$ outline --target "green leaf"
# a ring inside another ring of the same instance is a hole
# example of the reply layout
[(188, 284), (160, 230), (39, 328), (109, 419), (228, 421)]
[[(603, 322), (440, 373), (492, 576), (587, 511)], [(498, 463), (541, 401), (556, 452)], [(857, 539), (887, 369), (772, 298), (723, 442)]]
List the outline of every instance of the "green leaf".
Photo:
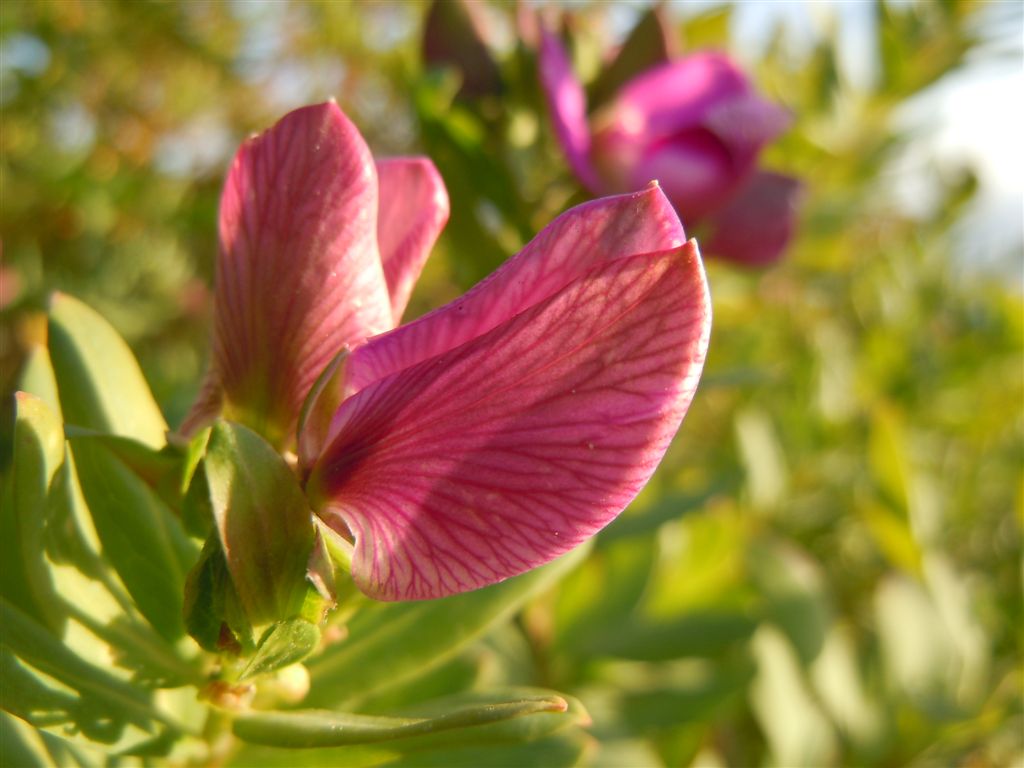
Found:
[(41, 399), (20, 391), (16, 396), (16, 418), (14, 432), (14, 460), (11, 476), (10, 503), (4, 503), (0, 515), (0, 552), (3, 556), (3, 566), (0, 570), (0, 592), (27, 613), (53, 630), (59, 631), (63, 625), (63, 616), (55, 590), (44, 547), (50, 482), (64, 461), (64, 445), (62, 428), (59, 418)]
[(250, 622), (256, 626), (296, 616), (301, 609), (307, 590), (306, 570), (314, 539), (311, 512), (295, 475), (274, 449), (255, 433), (239, 425), (219, 421), (212, 429), (204, 464), (216, 528), (231, 578)]
[(593, 635), (583, 648), (592, 653), (639, 661), (664, 661), (689, 657), (711, 657), (720, 655), (752, 635), (757, 626), (756, 620), (744, 612), (729, 611), (724, 609), (697, 610), (682, 616), (659, 620), (645, 619), (631, 621), (619, 627), (617, 631), (609, 630)]
[(46, 346), (38, 345), (33, 345), (28, 352), (26, 360), (19, 379), (18, 389), (35, 396), (41, 400), (59, 417), (61, 416), (60, 404), (56, 378)]
[(6, 712), (0, 710), (0, 765), (21, 768), (46, 768), (50, 766), (62, 766), (88, 768), (102, 763), (104, 755), (100, 750), (85, 750), (79, 745), (44, 731), (40, 731), (25, 721)]
[(57, 680), (78, 692), (87, 701), (98, 720), (110, 720), (116, 723), (132, 723), (144, 729), (151, 729), (156, 721), (174, 728), (178, 727), (152, 706), (145, 692), (126, 683), (104, 670), (85, 661), (29, 617), (0, 597), (0, 625), (4, 628), (0, 638), (0, 645), (39, 671)]
[(752, 709), (768, 741), (776, 765), (828, 765), (834, 763), (838, 747), (837, 738), (830, 722), (821, 711), (815, 699), (808, 689), (796, 654), (781, 632), (770, 626), (762, 626), (756, 634), (752, 646), (759, 670), (750, 691)]
[(144, 482), (115, 457), (106, 447), (95, 441), (76, 442), (72, 449), (83, 493), (106, 558), (116, 571), (141, 612), (161, 635), (172, 641), (184, 635), (182, 607), (186, 574), (198, 557), (197, 547), (186, 535), (178, 519)]
[(274, 671), (300, 661), (310, 655), (320, 643), (320, 631), (316, 625), (301, 618), (296, 618), (278, 622), (266, 630), (258, 645), (254, 655), (239, 677), (239, 681)]
[(826, 635), (833, 619), (833, 608), (823, 573), (816, 562), (793, 544), (767, 537), (753, 542), (747, 554), (752, 579), (763, 597), (765, 617), (785, 632), (803, 663), (808, 664), (816, 658), (824, 644)]
[(456, 734), (449, 732), (422, 735), (409, 742), (408, 748), (424, 749), (445, 746), (514, 743), (535, 740), (573, 726), (585, 726), (591, 724), (591, 718), (581, 702), (574, 697), (540, 688), (514, 687), (465, 692), (428, 701), (408, 709), (400, 714), (424, 717), (438, 717), (470, 707), (492, 706), (495, 702), (509, 701), (550, 700), (554, 702), (562, 702), (564, 706), (536, 712), (525, 717), (515, 717), (482, 724)]
[(458, 74), (461, 81), (459, 96), (469, 99), (499, 96), (503, 88), (501, 72), (491, 53), (486, 41), (488, 28), (487, 19), (481, 16), (479, 7), (461, 0), (436, 0), (431, 3), (423, 23), (422, 55), (427, 68), (450, 68)]
[(129, 348), (109, 323), (93, 310), (70, 296), (57, 293), (51, 299), (49, 318), (49, 348), (60, 394), (60, 400), (66, 422), (135, 439), (151, 447), (158, 448), (164, 445), (167, 425), (151, 393), (138, 364)]
[[(424, 750), (414, 748), (415, 738), (369, 745), (309, 750), (302, 752), (302, 764), (311, 768), (366, 768), (377, 765), (416, 766), (443, 768), (480, 768), (486, 766), (557, 768), (577, 765), (591, 739), (578, 728), (566, 728), (547, 737), (524, 743), (442, 747)], [(288, 749), (245, 745), (228, 764), (248, 768), (268, 767), (295, 768), (296, 753)]]
[(100, 432), (90, 429), (70, 425), (64, 430), (69, 441), (76, 442), (94, 441), (100, 443), (106, 448), (119, 460), (155, 490), (166, 490), (166, 494), (170, 500), (176, 491), (183, 461), (185, 457), (169, 446), (156, 450), (132, 438)]
[(251, 713), (238, 716), (233, 725), (235, 736), (252, 743), (293, 748), (329, 747), (380, 742), (427, 735), (445, 731), (478, 727), (504, 720), (540, 713), (565, 712), (569, 704), (558, 696), (550, 695), (507, 701), (486, 703), (467, 706), (432, 717), (385, 717), (339, 713), (320, 710)]
[(482, 766), (508, 768), (525, 768), (529, 766), (540, 768), (558, 768), (578, 765), (590, 741), (584, 733), (578, 730), (559, 732), (550, 737), (526, 743), (496, 746), (486, 750), (476, 746), (462, 747), (403, 755), (392, 762), (384, 763), (405, 768), (478, 768)]
[(668, 23), (664, 16), (664, 9), (658, 6), (651, 6), (640, 18), (631, 31), (612, 62), (602, 68), (598, 78), (591, 87), (588, 101), (592, 111), (614, 96), (621, 87), (634, 77), (652, 68), (669, 61), (676, 46)]
[(312, 684), (306, 703), (315, 706), (331, 706), (358, 701), (374, 693), (422, 674), (451, 658), (490, 627), (507, 619), (531, 597), (547, 588), (584, 558), (589, 548), (585, 545), (540, 568), (484, 589), (432, 601), (411, 603), (369, 604), (355, 616), (348, 626), (348, 637), (308, 663)]
[(173, 688), (187, 685), (200, 686), (207, 681), (197, 662), (184, 659), (176, 648), (167, 644), (148, 624), (122, 615), (103, 623), (72, 605), (69, 609), (70, 615), (88, 629), (94, 635), (107, 644), (116, 658), (118, 666), (132, 671), (132, 682), (151, 688)]
[(583, 691), (581, 695), (594, 709), (602, 712), (602, 720), (622, 723), (635, 732), (677, 728), (684, 723), (712, 722), (718, 720), (725, 710), (741, 707), (754, 671), (752, 662), (744, 650), (733, 654), (722, 663), (698, 659), (680, 663), (652, 666), (630, 662), (620, 662), (608, 668), (607, 674), (616, 675), (617, 685), (597, 687)]
[(719, 478), (699, 492), (691, 494), (672, 492), (666, 493), (649, 507), (635, 512), (631, 508), (601, 532), (597, 538), (597, 546), (601, 548), (620, 539), (640, 536), (654, 532), (665, 523), (679, 518), (686, 514), (703, 508), (711, 498), (724, 494), (732, 494), (736, 492), (737, 483), (731, 478)]

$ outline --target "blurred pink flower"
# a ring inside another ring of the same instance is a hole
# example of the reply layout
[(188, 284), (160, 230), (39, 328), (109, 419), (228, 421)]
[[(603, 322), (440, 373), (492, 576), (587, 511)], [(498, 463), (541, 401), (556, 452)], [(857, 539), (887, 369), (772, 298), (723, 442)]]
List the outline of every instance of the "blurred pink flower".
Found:
[[(381, 212), (377, 213), (374, 165), (360, 136), (334, 103), (294, 111), (266, 133), (244, 144), (228, 179), (221, 211), (222, 258), (218, 270), (213, 380), (220, 383), (227, 418), (249, 417), (261, 407), (279, 424), (300, 423), (297, 441), (310, 504), (324, 521), (353, 544), (352, 577), (364, 593), (385, 600), (433, 598), (481, 587), (536, 567), (575, 547), (613, 519), (649, 480), (687, 410), (703, 366), (711, 321), (707, 287), (696, 243), (687, 242), (676, 214), (656, 184), (632, 194), (597, 200), (562, 214), (501, 268), (461, 298), (409, 324), (374, 337), (397, 324), (413, 281), (447, 213), (447, 198), (427, 161), (379, 161)], [(332, 359), (339, 360), (316, 382), (300, 421), (298, 408), (319, 372)]]
[(764, 265), (779, 259), (793, 232), (800, 185), (794, 178), (757, 170), (759, 151), (786, 128), (790, 116), (780, 107), (759, 97), (746, 77), (727, 56), (712, 52), (698, 53), (649, 68), (626, 83), (592, 116), (588, 118), (586, 97), (559, 37), (540, 27), (539, 69), (556, 136), (575, 175), (595, 195), (636, 190), (656, 178), (688, 228), (700, 226), (708, 235), (704, 240), (707, 253), (750, 265)]

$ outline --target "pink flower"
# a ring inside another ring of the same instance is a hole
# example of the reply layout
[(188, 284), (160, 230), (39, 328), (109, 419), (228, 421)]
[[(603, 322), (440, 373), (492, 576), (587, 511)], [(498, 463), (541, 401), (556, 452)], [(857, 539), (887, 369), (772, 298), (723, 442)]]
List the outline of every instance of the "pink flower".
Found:
[(217, 415), (249, 425), (279, 447), (292, 445), (299, 410), (312, 384), (337, 352), (398, 324), (416, 279), (450, 212), (447, 194), (437, 169), (426, 157), (373, 159), (361, 135), (337, 106), (332, 102), (298, 109), (284, 117), (272, 129), (245, 142), (235, 157), (221, 197), (212, 363), (199, 398), (181, 430), (187, 434)]
[(785, 129), (790, 119), (782, 109), (758, 96), (745, 76), (725, 55), (711, 52), (694, 54), (650, 68), (630, 80), (592, 118), (588, 118), (586, 96), (559, 38), (542, 27), (539, 56), (540, 76), (557, 138), (575, 175), (595, 195), (636, 190), (656, 178), (688, 227), (702, 227), (709, 235), (705, 241), (708, 252), (740, 263), (762, 265), (778, 260), (793, 231), (799, 183), (790, 177), (756, 170), (759, 151)]
[[(218, 270), (213, 376), (230, 405), (226, 416), (291, 426), (315, 377), (340, 350), (349, 350), (325, 388), (318, 381), (298, 437), (312, 508), (325, 522), (353, 544), (352, 576), (364, 593), (383, 600), (433, 598), (481, 587), (538, 566), (575, 547), (613, 519), (650, 478), (687, 410), (701, 372), (710, 328), (709, 300), (699, 255), (658, 186), (585, 204), (558, 217), (518, 254), (462, 298), (396, 329), (410, 286), (447, 215), (447, 200), (433, 167), (423, 160), (379, 161), (381, 211), (378, 215), (374, 165), (360, 136), (333, 102), (292, 112), (266, 133), (243, 146), (227, 181), (221, 213), (222, 258)], [(326, 422), (316, 423), (321, 400), (332, 403)]]

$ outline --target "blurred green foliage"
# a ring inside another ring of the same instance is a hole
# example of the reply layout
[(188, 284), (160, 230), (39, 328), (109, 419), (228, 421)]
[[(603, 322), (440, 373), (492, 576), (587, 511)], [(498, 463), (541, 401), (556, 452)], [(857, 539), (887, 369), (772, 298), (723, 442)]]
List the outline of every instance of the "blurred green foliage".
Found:
[[(793, 111), (796, 125), (768, 154), (769, 164), (806, 180), (807, 192), (799, 235), (783, 265), (761, 274), (708, 263), (716, 319), (705, 378), (681, 431), (649, 489), (597, 541), (587, 560), (510, 620), (502, 602), (452, 648), (391, 685), (356, 691), (312, 682), (317, 706), (346, 701), (363, 713), (384, 713), (441, 695), (538, 685), (576, 695), (593, 719), (589, 734), (560, 732), (520, 747), (481, 753), (462, 747), (427, 758), (376, 750), (308, 754), (312, 763), (486, 764), (697, 765), (1006, 765), (1023, 759), (1021, 535), (1024, 509), (1024, 306), (1020, 287), (955, 265), (951, 234), (975, 190), (970, 169), (930, 176), (938, 202), (927, 215), (910, 215), (895, 202), (885, 173), (914, 136), (899, 133), (896, 115), (906, 101), (985, 50), (978, 23), (993, 5), (950, 2), (873, 4), (877, 77), (871, 87), (852, 85), (837, 60), (836, 33), (823, 35), (808, 56), (794, 56), (780, 28), (753, 73), (766, 92)], [(2, 387), (11, 393), (28, 354), (46, 339), (44, 303), (54, 289), (74, 294), (106, 316), (131, 344), (169, 424), (177, 424), (196, 391), (204, 363), (220, 182), (238, 141), (295, 106), (335, 95), (379, 154), (426, 152), (439, 166), (452, 198), (452, 220), (416, 291), (411, 316), (449, 299), (490, 271), (564, 207), (584, 199), (556, 151), (537, 91), (533, 55), (512, 5), (480, 8), (501, 77), (493, 90), (461, 91), (459, 73), (421, 65), (419, 35), (427, 5), (409, 3), (11, 2), (0, 5), (3, 282)], [(595, 3), (572, 8), (581, 72), (597, 73), (613, 20), (630, 8)], [(675, 20), (686, 47), (728, 46), (730, 5)], [(432, 608), (408, 609), (409, 638), (387, 635), (393, 654), (414, 643)], [(295, 757), (249, 747), (239, 764), (295, 764)], [(387, 632), (388, 608), (361, 615), (352, 632)], [(39, 641), (19, 614), (2, 631), (29, 646)], [(50, 756), (77, 754), (56, 735), (45, 735)], [(14, 419), (5, 412), (4, 462), (9, 458)], [(124, 695), (127, 721), (145, 706)], [(5, 654), (4, 681), (20, 680)], [(354, 675), (382, 661), (361, 658)]]

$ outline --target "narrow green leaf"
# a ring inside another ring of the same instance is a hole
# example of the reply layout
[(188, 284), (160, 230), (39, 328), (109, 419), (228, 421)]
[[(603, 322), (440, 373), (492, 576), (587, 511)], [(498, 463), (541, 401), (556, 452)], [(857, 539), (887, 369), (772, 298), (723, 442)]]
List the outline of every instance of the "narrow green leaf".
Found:
[(185, 659), (147, 624), (121, 616), (106, 623), (99, 622), (73, 605), (68, 608), (71, 615), (97, 637), (108, 644), (117, 657), (118, 666), (132, 670), (132, 681), (150, 688), (172, 688), (188, 685), (201, 686), (207, 680), (196, 662)]
[(114, 718), (135, 724), (144, 729), (150, 729), (154, 721), (173, 727), (177, 727), (151, 705), (145, 692), (126, 683), (82, 659), (28, 616), (0, 597), (0, 624), (3, 628), (0, 638), (0, 646), (8, 649), (33, 667), (79, 692), (83, 696), (104, 707)]
[(49, 559), (56, 565), (70, 565), (86, 578), (102, 582), (114, 598), (126, 609), (131, 605), (131, 601), (103, 554), (99, 538), (89, 512), (79, 480), (74, 457), (65, 441), (63, 464), (54, 477), (50, 488), (46, 548)]
[(798, 657), (782, 633), (770, 626), (762, 626), (757, 632), (751, 645), (757, 663), (757, 675), (750, 688), (751, 709), (767, 740), (774, 765), (829, 765), (835, 763), (839, 748), (838, 738), (830, 721), (822, 712), (818, 701), (808, 689)]
[(565, 699), (553, 695), (469, 706), (432, 717), (383, 717), (340, 713), (318, 710), (291, 712), (265, 712), (240, 715), (234, 722), (233, 731), (242, 740), (265, 745), (298, 748), (328, 747), (379, 742), (437, 733), (443, 731), (481, 726), (503, 720), (544, 712), (564, 712), (568, 706)]
[(78, 698), (73, 691), (69, 691), (58, 683), (41, 675), (14, 655), (9, 649), (3, 649), (0, 653), (0, 674), (4, 683), (0, 688), (0, 709), (28, 721), (34, 714), (43, 714), (58, 721), (73, 720), (72, 713), (78, 702)]
[(409, 741), (402, 749), (417, 750), (459, 746), (495, 744), (513, 744), (542, 738), (570, 727), (591, 725), (591, 718), (581, 702), (573, 697), (545, 689), (518, 687), (465, 692), (432, 700), (407, 709), (399, 714), (423, 717), (437, 717), (467, 708), (489, 706), (496, 702), (509, 701), (549, 700), (564, 702), (564, 707), (536, 712), (524, 717), (511, 718), (485, 723), (463, 731), (426, 734)]
[(36, 729), (26, 721), (0, 710), (0, 765), (21, 768), (45, 768), (49, 766), (86, 767), (100, 764), (104, 756), (101, 750), (86, 751), (79, 746), (52, 734)]
[(11, 478), (10, 503), (5, 503), (0, 511), (0, 549), (4, 564), (0, 571), (0, 591), (15, 604), (45, 625), (58, 632), (63, 625), (63, 618), (45, 553), (45, 533), (50, 482), (64, 461), (64, 445), (62, 428), (59, 418), (41, 399), (20, 391), (16, 396), (16, 418), (14, 432), (14, 457)]
[(70, 425), (65, 428), (66, 437), (73, 442), (95, 441), (100, 443), (137, 475), (155, 490), (165, 487), (169, 490), (177, 490), (177, 482), (185, 457), (174, 448), (167, 446), (157, 450), (132, 438), (101, 432), (91, 429)]
[(584, 546), (543, 567), (484, 589), (433, 601), (409, 603), (371, 604), (357, 614), (348, 626), (349, 634), (345, 640), (309, 662), (312, 684), (306, 703), (313, 706), (336, 706), (341, 703), (350, 704), (388, 687), (404, 682), (424, 673), (451, 658), (490, 627), (507, 619), (531, 597), (547, 588), (584, 558), (589, 548)]
[(257, 647), (256, 652), (238, 679), (243, 680), (274, 671), (300, 661), (310, 655), (317, 647), (320, 641), (320, 632), (317, 626), (301, 618), (296, 618), (278, 622), (266, 630)]
[(141, 612), (166, 639), (175, 640), (184, 634), (182, 607), (186, 574), (198, 557), (197, 547), (185, 534), (180, 522), (147, 485), (121, 462), (103, 445), (94, 441), (80, 441), (72, 448), (82, 489), (105, 556), (116, 571)]
[(55, 371), (65, 422), (132, 438), (157, 449), (164, 445), (167, 425), (150, 391), (137, 362), (128, 346), (107, 321), (83, 303), (69, 296), (57, 293), (51, 299), (49, 319), (49, 349)]
[(295, 616), (301, 609), (307, 590), (306, 571), (314, 536), (311, 512), (295, 475), (274, 449), (255, 433), (239, 425), (220, 422), (213, 427), (207, 448), (205, 469), (215, 523), (230, 574), (250, 623), (260, 625)]
[[(368, 745), (307, 750), (302, 753), (302, 764), (308, 768), (368, 768), (380, 765), (392, 765), (406, 767), (417, 766), (443, 768), (480, 768), (484, 766), (502, 766), (508, 768), (524, 768), (528, 766), (542, 766), (546, 768), (566, 768), (577, 765), (591, 739), (582, 730), (571, 728), (527, 743), (459, 746), (417, 751), (413, 746), (414, 738)], [(228, 764), (242, 768), (295, 768), (296, 752), (283, 748), (263, 747), (247, 744), (232, 757)]]

